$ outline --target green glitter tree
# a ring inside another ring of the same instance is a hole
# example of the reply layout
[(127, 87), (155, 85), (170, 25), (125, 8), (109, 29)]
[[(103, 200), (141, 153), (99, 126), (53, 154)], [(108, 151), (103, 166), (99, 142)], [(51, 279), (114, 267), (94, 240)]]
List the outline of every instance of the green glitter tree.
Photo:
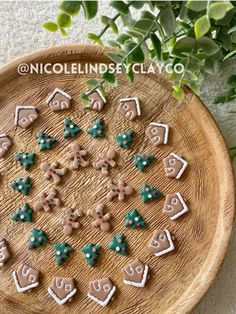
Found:
[(81, 130), (76, 124), (67, 118), (65, 118), (64, 121), (64, 137), (65, 139), (70, 138), (72, 138), (76, 136)]
[(121, 255), (128, 255), (128, 248), (125, 237), (123, 234), (121, 234), (115, 237), (116, 236), (114, 236), (111, 241), (108, 247), (111, 251), (112, 250), (117, 253)]
[(134, 155), (134, 163), (137, 168), (141, 171), (144, 171), (145, 167), (149, 166), (152, 162), (154, 160), (154, 156), (152, 155), (148, 156), (144, 154), (140, 155)]
[(31, 187), (31, 185), (30, 181), (31, 181), (29, 176), (26, 176), (28, 177), (17, 179), (19, 180), (15, 180), (9, 183), (9, 186), (15, 190), (16, 191), (25, 195), (28, 195)]
[(73, 251), (73, 248), (66, 243), (64, 242), (60, 243), (58, 243), (54, 244), (55, 253), (54, 256), (55, 256), (57, 265), (62, 265), (68, 258), (69, 257), (69, 253)]
[(129, 148), (132, 143), (135, 133), (133, 130), (129, 130), (126, 132), (122, 133), (115, 137), (115, 140), (116, 138), (118, 144), (121, 148), (128, 149), (129, 149)]
[(45, 243), (49, 241), (45, 233), (41, 230), (34, 228), (31, 230), (31, 234), (28, 241), (28, 248), (31, 249), (36, 248)]
[(99, 256), (98, 250), (99, 251), (101, 247), (101, 246), (91, 243), (89, 244), (81, 249), (81, 250), (84, 254), (84, 258), (86, 259), (87, 263), (88, 264), (93, 267), (96, 263)]
[(126, 214), (125, 218), (126, 218), (125, 222), (125, 226), (127, 227), (131, 227), (135, 229), (138, 228), (145, 228), (145, 223), (141, 215), (139, 214), (138, 213), (136, 209), (133, 209), (132, 211)]
[(21, 206), (21, 207), (17, 209), (16, 213), (14, 213), (11, 217), (12, 220), (18, 222), (32, 222), (32, 213), (33, 211), (27, 203)]
[(91, 135), (92, 137), (97, 138), (101, 138), (105, 137), (105, 133), (104, 132), (105, 128), (103, 119), (101, 118), (99, 118), (95, 120), (87, 131), (87, 133)]
[(25, 170), (29, 170), (31, 166), (35, 163), (35, 156), (37, 156), (33, 153), (31, 154), (23, 152), (22, 152), (20, 153), (16, 153), (14, 157), (15, 157), (15, 160), (19, 162), (20, 165), (24, 167)]
[(150, 201), (152, 201), (161, 197), (162, 194), (161, 193), (159, 190), (153, 187), (148, 185), (145, 183), (142, 187), (140, 191), (141, 197), (144, 203)]
[(53, 145), (57, 142), (57, 140), (44, 132), (40, 131), (36, 133), (37, 144), (38, 142), (39, 146), (39, 150), (42, 151), (47, 149), (51, 149)]

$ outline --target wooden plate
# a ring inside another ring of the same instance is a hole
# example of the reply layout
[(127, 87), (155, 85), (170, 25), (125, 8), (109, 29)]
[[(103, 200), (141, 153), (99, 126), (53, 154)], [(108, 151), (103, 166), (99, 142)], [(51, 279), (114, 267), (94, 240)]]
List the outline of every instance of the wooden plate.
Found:
[[(109, 62), (100, 49), (93, 46), (64, 46), (45, 50), (25, 56), (3, 67), (0, 72), (0, 121), (1, 131), (7, 132), (15, 142), (5, 159), (0, 160), (1, 174), (0, 213), (0, 235), (9, 241), (14, 256), (1, 271), (0, 282), (1, 299), (0, 308), (2, 313), (64, 313), (68, 311), (72, 313), (182, 313), (190, 311), (199, 301), (206, 292), (220, 268), (228, 243), (231, 231), (234, 213), (234, 183), (231, 164), (223, 138), (213, 119), (205, 107), (195, 95), (188, 91), (184, 102), (178, 103), (171, 97), (171, 86), (163, 76), (140, 74), (133, 85), (128, 84), (125, 77), (120, 74), (118, 88), (111, 88), (107, 90), (108, 103), (102, 113), (107, 127), (105, 139), (97, 140), (91, 138), (85, 131), (99, 114), (84, 108), (80, 100), (79, 93), (86, 90), (85, 80), (93, 75), (50, 74), (21, 76), (17, 74), (17, 68), (20, 63), (39, 62), (43, 63), (100, 62)], [(52, 213), (39, 212), (34, 214), (33, 223), (17, 223), (10, 220), (10, 216), (24, 201), (33, 205), (39, 192), (52, 186), (51, 182), (45, 181), (39, 168), (40, 161), (57, 161), (68, 166), (69, 162), (66, 157), (71, 141), (63, 139), (63, 120), (65, 116), (77, 122), (84, 131), (77, 139), (89, 152), (91, 161), (110, 146), (114, 146), (119, 154), (118, 162), (119, 166), (111, 171), (111, 178), (115, 180), (121, 177), (136, 188), (136, 194), (123, 203), (116, 201), (108, 203), (106, 199), (106, 179), (92, 167), (69, 173), (64, 182), (59, 188), (60, 196), (66, 206), (76, 202), (81, 210), (94, 208), (97, 202), (105, 201), (108, 210), (113, 216), (113, 230), (111, 234), (105, 234), (91, 226), (91, 218), (87, 217), (81, 219), (83, 227), (75, 232), (72, 237), (66, 238), (57, 222), (61, 216), (61, 209), (54, 209)], [(139, 194), (139, 189), (143, 183), (151, 184), (160, 189), (164, 195), (179, 191), (187, 200), (191, 212), (175, 222), (172, 221), (162, 213), (164, 198), (147, 205), (142, 204)], [(7, 187), (9, 181), (27, 175), (13, 159), (13, 154), (20, 151), (37, 152), (37, 162), (29, 173), (34, 184), (29, 196), (25, 197)], [(47, 288), (54, 276), (74, 276), (79, 291), (73, 302), (60, 308), (47, 293)], [(104, 309), (86, 298), (89, 280), (109, 276), (117, 287), (117, 293), (109, 306)], [(28, 293), (17, 293), (12, 278), (12, 271), (23, 261), (41, 270), (40, 286)], [(139, 258), (150, 266), (150, 277), (145, 288), (141, 289), (123, 285), (121, 269), (135, 258)], [(162, 257), (156, 257), (146, 248), (155, 228), (168, 228), (175, 237), (176, 252)], [(73, 108), (69, 111), (53, 114), (45, 102), (46, 97), (56, 86), (64, 89), (73, 96)], [(169, 144), (155, 148), (144, 135), (146, 125), (153, 120), (165, 122), (171, 127)], [(162, 161), (171, 151), (183, 156), (190, 163), (182, 179), (176, 180), (165, 177)], [(16, 105), (35, 105), (40, 113), (40, 117), (31, 129), (25, 130), (14, 126), (13, 117)], [(131, 122), (115, 111), (120, 98), (128, 95), (138, 96), (142, 103), (142, 114), (140, 118)], [(26, 243), (32, 227), (42, 228), (50, 238), (51, 243), (32, 251), (28, 251)], [(57, 267), (53, 256), (54, 250), (52, 244), (65, 240), (74, 247), (75, 251), (64, 265)], [(102, 245), (101, 255), (96, 267), (92, 268), (87, 265), (79, 249), (89, 242), (94, 242)], [(133, 208), (137, 208), (144, 218), (148, 227), (143, 231), (124, 228), (124, 215)], [(130, 252), (129, 257), (121, 256), (107, 249), (111, 237), (123, 232), (127, 238)], [(51, 151), (38, 152), (35, 136), (37, 130), (44, 130), (60, 141)], [(130, 128), (138, 132), (131, 150), (123, 150), (117, 147), (113, 136)], [(139, 173), (133, 164), (133, 153), (155, 154), (156, 160), (145, 173)]]

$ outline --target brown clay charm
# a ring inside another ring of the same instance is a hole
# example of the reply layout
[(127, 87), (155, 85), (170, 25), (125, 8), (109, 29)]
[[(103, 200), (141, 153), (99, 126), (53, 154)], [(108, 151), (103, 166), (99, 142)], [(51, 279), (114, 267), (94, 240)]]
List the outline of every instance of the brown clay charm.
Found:
[(166, 197), (165, 203), (163, 209), (163, 213), (167, 214), (170, 218), (172, 220), (174, 220), (181, 216), (189, 210), (183, 198), (179, 192), (178, 192), (174, 194), (168, 194)]
[(87, 167), (89, 164), (90, 163), (83, 158), (83, 157), (87, 155), (88, 152), (85, 150), (81, 149), (81, 147), (78, 143), (74, 143), (72, 146), (72, 151), (73, 152), (69, 153), (69, 157), (72, 161), (73, 160), (71, 167), (72, 170), (76, 170), (77, 169), (81, 166), (82, 167)]
[(12, 144), (12, 142), (8, 136), (6, 134), (2, 133), (0, 135), (0, 158), (3, 158), (9, 149)]
[(103, 108), (106, 103), (106, 101), (105, 97), (103, 97), (99, 90), (96, 90), (88, 96), (89, 98), (89, 104), (88, 108), (90, 108), (96, 111), (102, 111)]
[(146, 133), (147, 136), (155, 146), (157, 146), (163, 144), (167, 144), (168, 141), (169, 127), (167, 124), (163, 124), (155, 122), (151, 122), (148, 126), (145, 133)]
[(155, 230), (152, 238), (148, 246), (149, 249), (157, 256), (161, 256), (173, 250), (174, 250), (174, 246), (170, 232), (166, 229), (164, 230)]
[(39, 275), (39, 271), (31, 267), (24, 263), (22, 263), (18, 268), (17, 270), (13, 272), (13, 278), (18, 292), (24, 292), (33, 288), (37, 287), (39, 284), (38, 279)]
[(62, 305), (66, 303), (67, 301), (71, 301), (73, 296), (76, 294), (77, 290), (75, 286), (75, 283), (73, 278), (58, 277), (55, 277), (52, 281), (52, 282), (49, 288), (48, 287), (48, 292), (56, 302), (60, 305)]
[(144, 264), (140, 261), (138, 260), (136, 260), (124, 267), (123, 271), (124, 283), (127, 285), (129, 285), (137, 287), (144, 287), (147, 279), (148, 271), (148, 266)]
[(68, 207), (63, 209), (64, 215), (61, 221), (61, 223), (63, 226), (63, 231), (66, 236), (70, 236), (72, 233), (74, 228), (75, 229), (76, 229), (80, 227), (80, 222), (79, 224), (78, 219), (83, 215), (82, 211), (76, 209), (74, 208)]
[(122, 180), (120, 180), (119, 179), (118, 184), (112, 183), (114, 182), (110, 180), (107, 185), (108, 189), (110, 190), (107, 195), (107, 198), (110, 202), (113, 198), (117, 197), (119, 201), (123, 201), (125, 198), (125, 196), (127, 196), (131, 195), (134, 191), (133, 187), (129, 185), (125, 184), (126, 183)]
[(108, 176), (109, 174), (109, 167), (113, 167), (117, 164), (116, 163), (114, 159), (116, 157), (116, 153), (115, 150), (111, 148), (112, 149), (109, 149), (107, 153), (103, 154), (99, 160), (94, 163), (93, 164), (94, 168), (98, 170), (101, 170), (103, 176)]
[(29, 127), (38, 117), (38, 114), (36, 108), (33, 106), (18, 106), (16, 107), (15, 116), (15, 125), (18, 126), (19, 126), (25, 129)]
[(116, 287), (114, 286), (109, 278), (104, 278), (102, 279), (98, 279), (94, 281), (89, 283), (89, 288), (88, 297), (102, 306), (106, 306), (110, 301), (116, 290)]
[(104, 210), (105, 206), (104, 204), (100, 204), (93, 210), (88, 210), (86, 214), (94, 218), (94, 222), (93, 220), (92, 225), (94, 227), (99, 227), (102, 231), (107, 232), (109, 232), (111, 228), (111, 226), (109, 222), (111, 218), (111, 217), (110, 213), (108, 213), (104, 214)]
[(5, 239), (2, 239), (0, 242), (0, 267), (1, 267), (10, 259), (11, 255), (9, 250), (8, 245)]
[(179, 179), (182, 175), (186, 168), (188, 164), (189, 163), (177, 155), (173, 153), (172, 152), (169, 156), (163, 159), (164, 167), (167, 178), (168, 177)]
[(51, 211), (51, 207), (55, 206), (57, 207), (59, 206), (61, 201), (60, 200), (59, 198), (56, 198), (57, 192), (58, 191), (54, 188), (53, 188), (47, 193), (43, 192), (39, 195), (38, 200), (34, 205), (33, 208), (35, 211), (42, 210), (42, 209), (46, 212), (47, 212)]
[(45, 172), (45, 177), (48, 181), (51, 177), (56, 185), (61, 183), (61, 177), (67, 172), (67, 168), (62, 168), (60, 169), (56, 167), (58, 167), (58, 163), (56, 162), (51, 163), (45, 162), (40, 165), (40, 169), (44, 172)]
[(130, 120), (134, 120), (136, 117), (141, 115), (140, 105), (139, 100), (137, 97), (128, 97), (126, 98), (120, 99), (120, 103), (117, 111), (119, 112), (128, 119)]
[(48, 98), (46, 102), (54, 112), (63, 110), (68, 109), (70, 108), (71, 104), (71, 97), (69, 94), (58, 88), (55, 88), (53, 92), (48, 96)]

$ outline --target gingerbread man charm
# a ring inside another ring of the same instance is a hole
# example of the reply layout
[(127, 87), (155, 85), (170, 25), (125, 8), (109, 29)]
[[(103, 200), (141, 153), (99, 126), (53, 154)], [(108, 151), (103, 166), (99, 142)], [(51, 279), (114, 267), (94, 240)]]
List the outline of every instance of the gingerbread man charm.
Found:
[(116, 153), (114, 149), (112, 149), (112, 148), (108, 150), (108, 152), (102, 155), (101, 158), (94, 163), (93, 164), (94, 168), (98, 170), (101, 170), (103, 176), (108, 176), (109, 172), (109, 167), (113, 167), (117, 164), (116, 163), (114, 160), (115, 156), (116, 158)]
[(111, 226), (109, 222), (111, 218), (111, 217), (110, 213), (108, 213), (104, 214), (104, 210), (105, 206), (104, 204), (100, 204), (93, 210), (89, 210), (87, 211), (87, 215), (92, 217), (95, 219), (92, 223), (92, 226), (95, 227), (100, 227), (102, 231), (106, 232), (110, 231), (111, 227)]
[(120, 180), (119, 179), (118, 184), (112, 183), (114, 182), (110, 180), (107, 185), (107, 187), (110, 191), (108, 192), (107, 197), (108, 201), (110, 201), (115, 197), (117, 197), (119, 201), (123, 201), (125, 197), (131, 195), (134, 191), (133, 187), (129, 185), (125, 184), (126, 183), (122, 180)]
[(78, 222), (79, 216), (80, 218), (83, 214), (82, 211), (75, 209), (77, 208), (72, 207), (68, 207), (63, 209), (64, 215), (62, 219), (61, 220), (61, 224), (64, 226), (63, 231), (66, 236), (70, 236), (72, 233), (74, 228), (75, 229), (76, 229), (80, 227), (80, 223)]
[(61, 176), (62, 176), (67, 172), (67, 168), (62, 168), (60, 169), (56, 167), (58, 167), (58, 163), (56, 162), (51, 163), (45, 162), (40, 165), (40, 169), (45, 172), (45, 175), (44, 175), (47, 180), (51, 178), (53, 179), (55, 184), (57, 185), (61, 183)]
[(56, 198), (57, 192), (58, 191), (54, 188), (52, 188), (49, 192), (49, 193), (42, 192), (39, 196), (38, 200), (39, 201), (34, 204), (33, 209), (36, 211), (43, 209), (45, 212), (49, 212), (50, 211), (52, 206), (56, 206), (57, 207), (59, 206), (61, 202), (59, 198)]
[(83, 157), (87, 155), (87, 151), (80, 148), (82, 147), (77, 143), (74, 143), (72, 146), (72, 151), (73, 152), (69, 153), (69, 157), (72, 161), (73, 160), (71, 167), (72, 170), (76, 170), (77, 169), (81, 166), (83, 167), (87, 167), (89, 164), (90, 163), (83, 158)]

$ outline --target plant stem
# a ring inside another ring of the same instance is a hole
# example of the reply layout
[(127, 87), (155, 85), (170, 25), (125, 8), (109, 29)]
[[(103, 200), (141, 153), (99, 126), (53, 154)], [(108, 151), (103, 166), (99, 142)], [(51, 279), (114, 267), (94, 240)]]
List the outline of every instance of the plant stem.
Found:
[(236, 148), (236, 146), (229, 148), (230, 152), (232, 150), (235, 150)]

